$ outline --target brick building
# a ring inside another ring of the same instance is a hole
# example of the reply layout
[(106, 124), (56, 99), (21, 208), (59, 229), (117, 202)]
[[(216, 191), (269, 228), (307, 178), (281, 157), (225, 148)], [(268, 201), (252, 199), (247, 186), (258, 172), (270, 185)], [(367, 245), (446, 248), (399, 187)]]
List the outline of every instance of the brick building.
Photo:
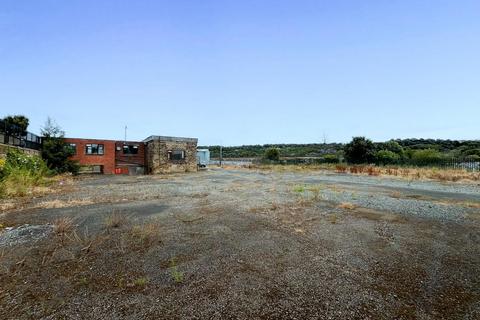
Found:
[(66, 138), (65, 140), (70, 146), (74, 150), (74, 154), (71, 159), (79, 162), (82, 167), (82, 172), (102, 173), (109, 174), (114, 174), (116, 166), (115, 161), (115, 141), (111, 140), (90, 139), (70, 138)]
[(198, 140), (194, 138), (166, 137), (167, 136), (150, 136), (143, 141), (146, 146), (146, 165), (149, 173), (157, 174), (158, 173), (180, 172), (197, 171), (197, 159), (196, 155), (197, 149), (197, 144)]
[(164, 137), (162, 136), (152, 136), (142, 141), (123, 141), (92, 139), (66, 138), (65, 140), (76, 153), (70, 159), (78, 161), (82, 168), (82, 172), (113, 174), (133, 174), (178, 172), (197, 171), (196, 155), (197, 139), (191, 138)]

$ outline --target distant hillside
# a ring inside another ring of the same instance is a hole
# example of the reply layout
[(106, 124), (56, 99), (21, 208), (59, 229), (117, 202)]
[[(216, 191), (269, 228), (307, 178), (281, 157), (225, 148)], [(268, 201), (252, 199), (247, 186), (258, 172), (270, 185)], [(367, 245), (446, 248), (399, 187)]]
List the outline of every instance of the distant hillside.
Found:
[[(263, 156), (267, 148), (275, 147), (279, 149), (281, 157), (317, 157), (329, 154), (338, 154), (343, 152), (344, 143), (329, 143), (327, 144), (317, 143), (315, 144), (276, 144), (254, 145), (248, 145), (227, 147), (223, 147), (223, 158), (250, 158)], [(473, 140), (461, 141), (455, 140), (413, 139), (395, 139), (405, 150), (412, 149), (412, 150), (427, 149), (434, 149), (443, 153), (448, 153), (454, 156), (473, 154), (480, 155), (480, 140)], [(212, 158), (218, 158), (220, 146), (199, 146), (199, 148), (209, 148)], [(380, 150), (383, 142), (377, 142), (376, 144)]]

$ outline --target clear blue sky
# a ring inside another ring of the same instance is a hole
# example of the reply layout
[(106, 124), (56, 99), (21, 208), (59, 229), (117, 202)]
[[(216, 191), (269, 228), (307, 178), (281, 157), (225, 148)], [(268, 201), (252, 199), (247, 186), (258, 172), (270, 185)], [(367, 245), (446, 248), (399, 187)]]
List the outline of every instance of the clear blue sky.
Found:
[(410, 137), (468, 139), (480, 139), (480, 1), (442, 0), (323, 1), (279, 0), (162, 1), (78, 0), (36, 1), (0, 0), (0, 116), (21, 113), (31, 118), (31, 130), (37, 133), (48, 115), (54, 118), (71, 137), (123, 139), (124, 125), (128, 125), (129, 139), (142, 139), (152, 134), (199, 137), (200, 144), (240, 145), (244, 144), (321, 142), (325, 133), (329, 141), (347, 142), (352, 136), (364, 135), (376, 141)]

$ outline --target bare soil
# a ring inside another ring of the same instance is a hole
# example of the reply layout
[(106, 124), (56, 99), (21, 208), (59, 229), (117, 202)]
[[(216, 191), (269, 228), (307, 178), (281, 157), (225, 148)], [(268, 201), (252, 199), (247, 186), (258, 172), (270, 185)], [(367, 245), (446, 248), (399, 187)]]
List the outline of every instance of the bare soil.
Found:
[[(66, 192), (8, 203), (0, 218), (0, 319), (480, 319), (480, 186), (471, 184), (397, 181), (376, 177), (363, 177), (321, 172), (267, 172), (243, 169), (237, 170), (212, 169), (195, 173), (160, 176), (97, 176), (80, 178)], [(37, 233), (28, 242), (17, 238), (31, 233), (17, 230), (48, 230), (41, 236)]]

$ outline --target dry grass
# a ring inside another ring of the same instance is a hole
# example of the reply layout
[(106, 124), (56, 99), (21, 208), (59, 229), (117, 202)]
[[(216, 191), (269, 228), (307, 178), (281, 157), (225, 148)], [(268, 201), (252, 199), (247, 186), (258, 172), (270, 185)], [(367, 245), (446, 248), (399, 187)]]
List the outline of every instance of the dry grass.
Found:
[(327, 219), (330, 223), (335, 224), (336, 224), (338, 219), (337, 215), (333, 214), (331, 214), (327, 216)]
[(286, 165), (264, 164), (251, 164), (249, 165), (244, 167), (244, 168), (257, 170), (277, 172), (306, 172), (322, 170), (334, 170), (336, 165), (330, 164), (310, 164)]
[(393, 176), (412, 180), (427, 179), (450, 182), (465, 181), (480, 181), (480, 172), (468, 172), (467, 170), (453, 169), (426, 168), (392, 167), (362, 166), (350, 166), (340, 170), (337, 167), (337, 172), (344, 172), (348, 171), (353, 174), (376, 176), (382, 175), (387, 176)]
[(133, 226), (130, 232), (130, 234), (135, 242), (143, 246), (148, 246), (156, 242), (160, 242), (160, 224), (155, 221), (151, 222), (147, 222), (143, 224)]
[(126, 224), (128, 220), (128, 218), (126, 215), (118, 213), (119, 212), (114, 212), (107, 216), (106, 216), (103, 222), (105, 228), (110, 229), (114, 228), (118, 228)]
[(393, 198), (398, 199), (402, 197), (402, 194), (401, 193), (397, 191), (394, 191), (390, 193), (390, 197)]
[(480, 172), (468, 172), (467, 170), (455, 169), (427, 168), (399, 167), (389, 167), (365, 165), (355, 165), (351, 166), (343, 164), (323, 164), (301, 165), (260, 165), (252, 164), (247, 167), (248, 169), (263, 170), (275, 172), (307, 172), (325, 170), (335, 171), (339, 173), (346, 173), (375, 176), (393, 176), (412, 180), (427, 179), (450, 182), (465, 181), (463, 182), (474, 181), (480, 181)]
[(339, 204), (337, 207), (341, 209), (350, 210), (354, 210), (357, 206), (353, 204), (348, 202), (344, 202), (344, 203)]
[(60, 208), (72, 207), (89, 205), (94, 204), (94, 201), (93, 201), (89, 199), (82, 199), (78, 200), (74, 199), (70, 200), (60, 200), (58, 199), (54, 200), (42, 201), (35, 206), (35, 208), (41, 208), (45, 209)]
[(4, 202), (0, 202), (0, 212), (1, 212), (14, 209), (16, 208), (18, 204), (16, 202), (10, 201), (6, 201)]
[(55, 219), (53, 224), (54, 226), (54, 232), (58, 235), (64, 235), (71, 232), (74, 228), (74, 224), (73, 219), (67, 216), (66, 216)]

